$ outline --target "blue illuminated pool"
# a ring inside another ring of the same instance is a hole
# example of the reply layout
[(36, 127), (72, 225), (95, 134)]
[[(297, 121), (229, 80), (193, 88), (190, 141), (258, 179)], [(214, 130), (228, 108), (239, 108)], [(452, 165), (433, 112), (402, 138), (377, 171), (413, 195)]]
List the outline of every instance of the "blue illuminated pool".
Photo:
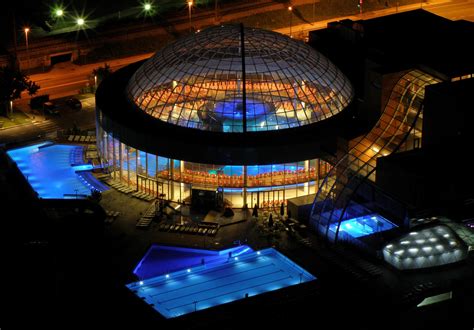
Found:
[(95, 182), (90, 179), (86, 180), (79, 174), (92, 170), (93, 166), (89, 164), (81, 164), (82, 160), (83, 147), (79, 146), (54, 144), (50, 142), (44, 142), (42, 143), (16, 149), (8, 150), (8, 155), (14, 160), (21, 171), (32, 187), (38, 194), (42, 198), (73, 198), (77, 196), (86, 196), (91, 194), (91, 189), (104, 190), (104, 186), (99, 182)]
[[(342, 221), (339, 231), (344, 232), (355, 238), (366, 236), (376, 233), (386, 231), (394, 228), (398, 226), (378, 214), (370, 214), (367, 215)], [(330, 230), (335, 233), (337, 229), (337, 223), (330, 225)]]
[[(230, 99), (218, 102), (217, 102), (215, 106), (214, 112), (222, 118), (238, 120), (242, 120), (243, 110), (243, 103), (241, 99)], [(261, 101), (254, 100), (247, 97), (246, 102), (246, 114), (247, 118), (260, 117), (268, 112), (268, 106)]]
[(274, 249), (270, 248), (229, 258), (223, 263), (207, 264), (203, 266), (192, 267), (175, 272), (165, 274), (127, 285), (127, 287), (165, 317), (171, 318), (245, 298), (286, 287), (314, 280), (315, 277)]
[(139, 279), (146, 279), (160, 275), (200, 265), (204, 262), (206, 264), (215, 264), (227, 262), (230, 253), (231, 256), (239, 256), (253, 251), (248, 245), (242, 245), (219, 251), (199, 249), (159, 245), (156, 244), (151, 246), (145, 255), (138, 264), (133, 272)]

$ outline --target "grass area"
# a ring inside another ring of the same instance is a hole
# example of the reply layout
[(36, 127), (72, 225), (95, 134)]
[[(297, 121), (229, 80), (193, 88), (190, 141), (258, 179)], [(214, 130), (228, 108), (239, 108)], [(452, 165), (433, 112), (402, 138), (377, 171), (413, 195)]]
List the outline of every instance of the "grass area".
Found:
[(31, 119), (22, 112), (20, 111), (14, 111), (13, 114), (8, 117), (2, 116), (0, 116), (0, 128), (6, 128), (27, 123), (31, 123)]
[[(290, 12), (286, 9), (279, 10), (253, 15), (230, 22), (233, 23), (242, 23), (246, 26), (272, 30), (282, 28), (289, 27), (290, 17), (293, 26), (310, 23), (314, 21), (321, 21), (333, 18), (344, 16), (354, 15), (359, 13), (358, 0), (321, 0), (314, 5), (308, 4), (294, 7), (292, 17)], [(420, 0), (365, 0), (363, 6), (363, 11), (366, 12), (390, 8), (394, 8), (398, 5), (401, 6), (420, 2)]]

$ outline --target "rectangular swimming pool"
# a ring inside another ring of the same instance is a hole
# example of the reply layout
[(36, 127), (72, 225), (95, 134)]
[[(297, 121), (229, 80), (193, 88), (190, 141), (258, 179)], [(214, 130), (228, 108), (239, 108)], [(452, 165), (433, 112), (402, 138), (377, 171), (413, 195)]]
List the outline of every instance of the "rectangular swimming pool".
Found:
[(286, 287), (317, 279), (308, 272), (274, 249), (270, 248), (263, 250), (244, 254), (240, 256), (228, 258), (225, 263), (220, 263), (194, 267), (129, 284), (126, 286), (166, 318), (171, 318), (245, 298)]

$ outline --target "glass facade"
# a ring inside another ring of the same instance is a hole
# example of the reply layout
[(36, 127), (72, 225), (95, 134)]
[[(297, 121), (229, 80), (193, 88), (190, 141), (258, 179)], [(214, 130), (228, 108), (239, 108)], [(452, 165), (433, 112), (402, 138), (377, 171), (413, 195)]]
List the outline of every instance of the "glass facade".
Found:
[(185, 202), (189, 201), (191, 189), (196, 187), (222, 189), (226, 203), (236, 207), (241, 207), (246, 203), (250, 206), (257, 204), (262, 208), (278, 206), (289, 198), (297, 197), (316, 193), (317, 188), (320, 184), (320, 178), (324, 178), (330, 171), (331, 166), (323, 160), (314, 159), (283, 164), (243, 166), (235, 165), (219, 165), (203, 164), (168, 158), (138, 150), (123, 143), (106, 132), (98, 124), (98, 146), (103, 160), (112, 170), (112, 176), (131, 187), (154, 196), (165, 194), (165, 199), (180, 202)]
[(348, 80), (327, 58), (301, 42), (274, 32), (231, 25), (210, 28), (177, 41), (157, 53), (137, 70), (130, 80), (127, 88), (128, 98), (141, 109), (153, 117), (165, 122), (189, 128), (230, 133), (236, 132), (276, 130), (302, 126), (323, 120), (342, 111), (353, 99), (353, 90)]
[[(423, 117), (423, 102), (425, 94), (425, 87), (429, 85), (439, 83), (441, 80), (419, 70), (412, 70), (403, 74), (388, 90), (389, 96), (379, 120), (369, 133), (351, 141), (348, 153), (344, 154), (340, 159), (334, 160), (337, 164), (329, 175), (327, 181), (333, 181), (328, 189), (320, 189), (313, 205), (310, 223), (317, 231), (332, 241), (337, 241), (341, 227), (341, 223), (354, 215), (350, 212), (352, 200), (362, 181), (366, 180), (375, 181), (376, 175), (376, 159), (403, 150), (419, 147), (421, 143), (421, 124)], [(356, 214), (361, 217), (366, 214)]]

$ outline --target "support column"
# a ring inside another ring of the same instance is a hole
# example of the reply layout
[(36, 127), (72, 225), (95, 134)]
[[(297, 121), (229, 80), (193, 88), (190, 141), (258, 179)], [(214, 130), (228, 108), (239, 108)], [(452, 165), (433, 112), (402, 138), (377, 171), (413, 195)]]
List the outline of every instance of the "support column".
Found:
[(170, 189), (169, 198), (170, 200), (174, 200), (174, 180), (173, 182), (174, 176), (174, 161), (173, 159), (169, 159), (169, 182), (168, 182)]
[(242, 206), (244, 206), (247, 202), (247, 167), (245, 164), (243, 167), (243, 202)]
[(129, 156), (130, 152), (130, 147), (129, 147), (125, 145), (126, 156), (127, 166), (127, 185), (130, 186), (130, 160)]
[(309, 168), (309, 160), (305, 160), (304, 163), (304, 167), (305, 173), (308, 178), (304, 184), (304, 193), (305, 195), (309, 194), (309, 177), (310, 173)]
[(244, 31), (244, 27), (242, 23), (240, 25), (241, 46), (241, 50), (242, 72), (242, 101), (243, 99), (242, 108), (243, 113), (242, 116), (243, 132), (245, 133), (247, 130), (247, 119), (246, 115), (247, 111), (246, 102), (246, 74), (245, 53)]

